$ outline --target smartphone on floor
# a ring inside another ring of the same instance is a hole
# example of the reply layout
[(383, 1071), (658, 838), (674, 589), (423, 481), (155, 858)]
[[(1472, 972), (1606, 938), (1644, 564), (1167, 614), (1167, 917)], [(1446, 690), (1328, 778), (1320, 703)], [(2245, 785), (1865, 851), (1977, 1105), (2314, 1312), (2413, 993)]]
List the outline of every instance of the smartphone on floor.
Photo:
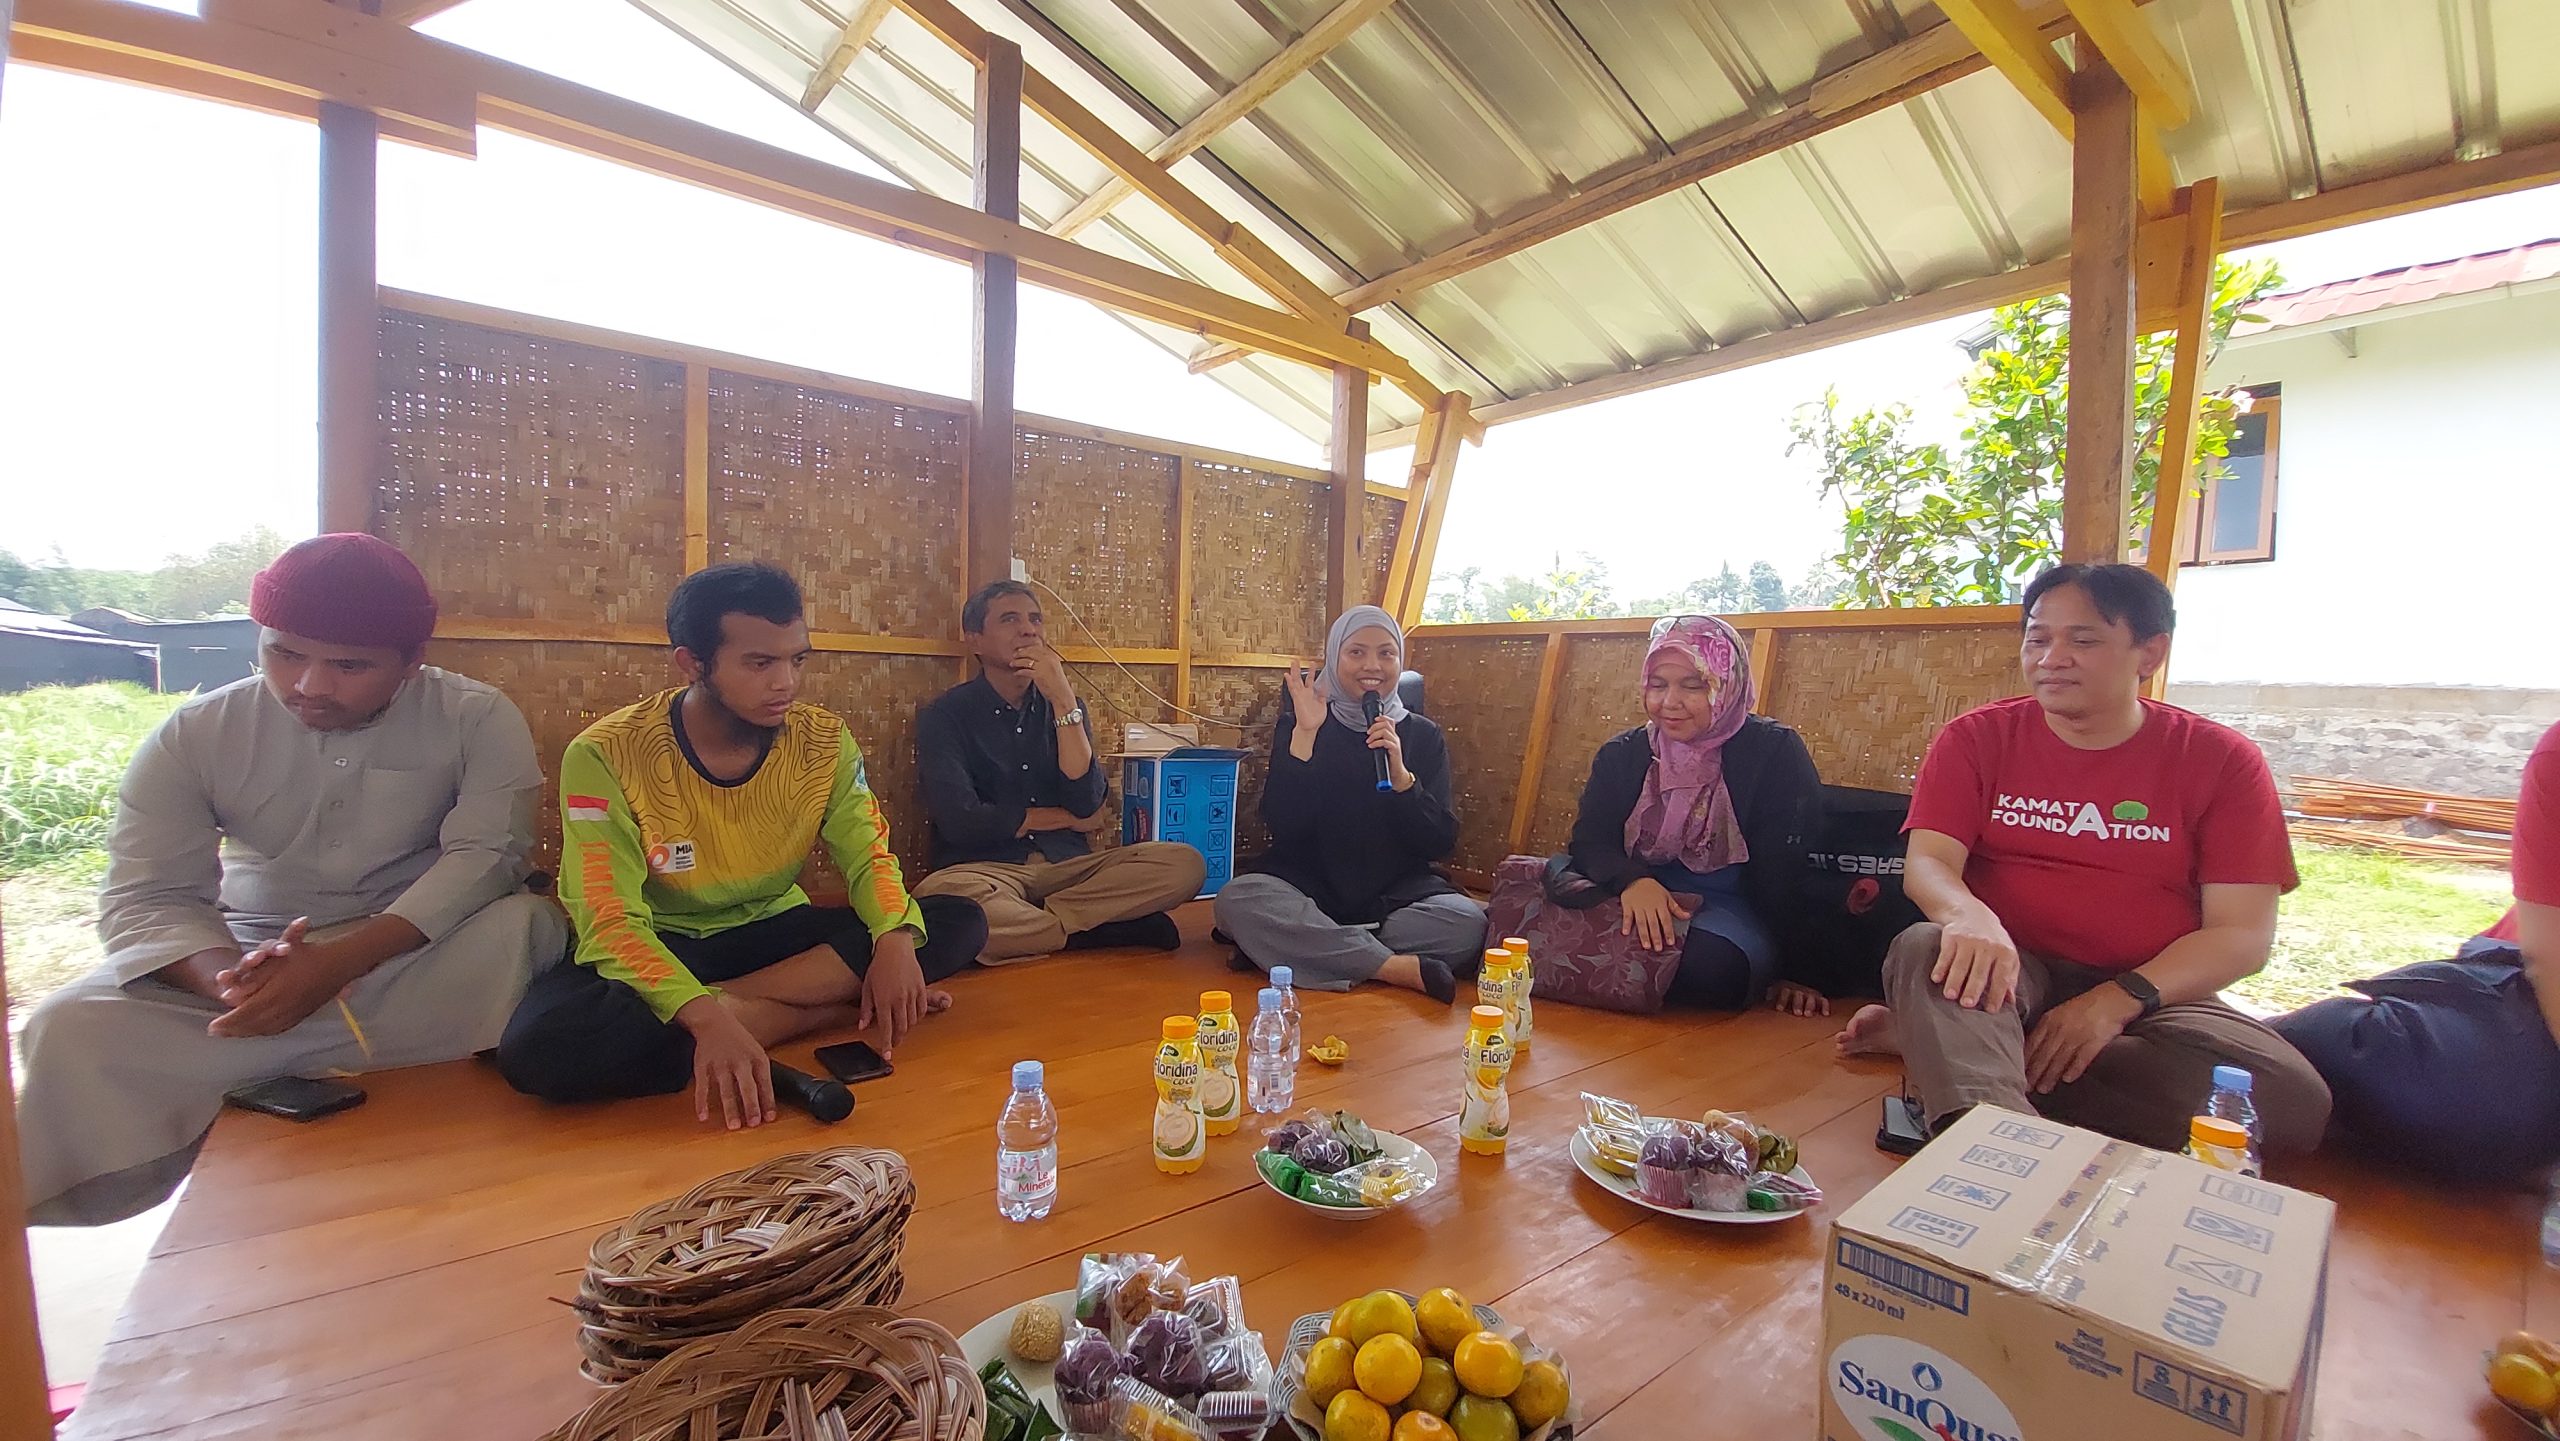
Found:
[(305, 1123), (364, 1103), (368, 1093), (342, 1080), (281, 1077), (244, 1085), (225, 1094), (224, 1101), (234, 1107)]
[(849, 1085), (890, 1075), (895, 1068), (867, 1042), (852, 1041), (817, 1048), (814, 1059), (839, 1082)]
[(1903, 1095), (1896, 1094), (1882, 1098), (1883, 1116), (1875, 1141), (1878, 1150), (1905, 1157), (1915, 1154), (1926, 1145), (1929, 1137), (1913, 1103)]

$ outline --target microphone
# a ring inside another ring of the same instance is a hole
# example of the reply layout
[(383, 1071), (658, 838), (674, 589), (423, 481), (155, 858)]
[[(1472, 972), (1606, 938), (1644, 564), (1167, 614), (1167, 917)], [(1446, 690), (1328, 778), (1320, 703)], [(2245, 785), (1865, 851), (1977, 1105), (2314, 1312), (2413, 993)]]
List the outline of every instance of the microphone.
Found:
[(847, 1118), (854, 1109), (855, 1099), (848, 1087), (830, 1078), (819, 1078), (776, 1061), (771, 1061), (771, 1077), (776, 1097), (801, 1109), (823, 1123), (833, 1124)]
[[(1387, 791), (1392, 789), (1388, 757), (1384, 750), (1371, 750), (1375, 765), (1376, 790)], [(1373, 724), (1381, 717), (1383, 708), (1380, 695), (1375, 689), (1364, 692), (1362, 703), (1364, 719)]]

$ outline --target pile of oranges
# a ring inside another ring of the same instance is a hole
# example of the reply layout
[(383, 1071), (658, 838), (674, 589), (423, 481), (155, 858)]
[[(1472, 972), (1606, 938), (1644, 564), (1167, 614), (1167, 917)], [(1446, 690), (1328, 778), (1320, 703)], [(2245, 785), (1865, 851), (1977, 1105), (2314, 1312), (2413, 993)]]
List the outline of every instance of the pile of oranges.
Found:
[(2502, 1402), (2539, 1420), (2548, 1435), (2560, 1420), (2560, 1346), (2524, 1331), (2513, 1332), (2501, 1339), (2487, 1367), (2487, 1378), (2491, 1390)]
[(1325, 1337), (1316, 1342), (1306, 1357), (1304, 1393), (1324, 1414), (1323, 1441), (1516, 1441), (1565, 1413), (1571, 1396), (1563, 1370), (1553, 1359), (1526, 1357), (1514, 1341), (1484, 1328), (1473, 1307), (1456, 1291), (1441, 1287), (1410, 1303), (1394, 1291), (1377, 1291), (1346, 1301), (1333, 1312)]

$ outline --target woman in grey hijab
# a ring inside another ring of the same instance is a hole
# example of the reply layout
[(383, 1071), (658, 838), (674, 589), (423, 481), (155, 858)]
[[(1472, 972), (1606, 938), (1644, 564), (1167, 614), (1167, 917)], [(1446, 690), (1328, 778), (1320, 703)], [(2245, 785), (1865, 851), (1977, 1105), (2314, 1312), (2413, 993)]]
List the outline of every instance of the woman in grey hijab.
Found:
[(1475, 960), (1484, 940), (1485, 911), (1433, 867), (1454, 852), (1458, 832), (1445, 739), (1437, 724), (1405, 707), (1397, 693), (1405, 649), (1402, 629), (1382, 608), (1359, 605), (1332, 623), (1320, 673), (1293, 665), (1285, 675), (1289, 702), (1277, 725), (1261, 810), (1272, 834), (1271, 848), (1220, 890), (1214, 907), (1218, 925), (1256, 967), (1291, 966), (1299, 986), (1337, 991), (1373, 979), (1425, 992), (1446, 1004), (1455, 994), (1456, 974)]

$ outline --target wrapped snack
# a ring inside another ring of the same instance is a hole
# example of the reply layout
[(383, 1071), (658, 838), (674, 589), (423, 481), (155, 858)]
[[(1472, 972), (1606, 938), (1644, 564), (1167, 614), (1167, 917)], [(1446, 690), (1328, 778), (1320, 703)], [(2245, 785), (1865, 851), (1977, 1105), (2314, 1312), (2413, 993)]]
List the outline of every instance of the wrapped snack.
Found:
[(1684, 1133), (1690, 1134), (1696, 1145), (1697, 1163), (1701, 1168), (1747, 1179), (1758, 1170), (1756, 1133), (1747, 1141), (1738, 1138), (1729, 1130), (1700, 1128), (1681, 1123)]
[(1047, 1441), (1064, 1434), (1045, 1406), (1035, 1403), (1002, 1360), (990, 1361), (978, 1374), (988, 1400), (987, 1441)]
[(1089, 1253), (1080, 1262), (1075, 1319), (1122, 1341), (1129, 1329), (1157, 1310), (1180, 1310), (1190, 1285), (1180, 1257), (1161, 1259), (1149, 1253)]
[(1197, 1325), (1204, 1340), (1212, 1341), (1243, 1332), (1243, 1309), (1240, 1285), (1232, 1274), (1212, 1278), (1194, 1285), (1186, 1297), (1183, 1312)]
[(1221, 1435), (1260, 1436), (1277, 1415), (1277, 1406), (1268, 1390), (1216, 1391), (1202, 1396), (1197, 1405), (1198, 1418), (1204, 1427)]
[(1642, 1145), (1636, 1170), (1636, 1185), (1639, 1196), (1656, 1205), (1682, 1207), (1689, 1205), (1690, 1179), (1699, 1166), (1696, 1143), (1688, 1136), (1677, 1131), (1666, 1130), (1646, 1138)]
[(1645, 1118), (1630, 1102), (1586, 1092), (1581, 1095), (1585, 1113), (1580, 1132), (1601, 1167), (1617, 1175), (1633, 1177), (1645, 1132)]
[(1068, 1432), (1080, 1438), (1106, 1435), (1112, 1426), (1111, 1389), (1125, 1374), (1125, 1360), (1103, 1333), (1079, 1326), (1071, 1330), (1054, 1374), (1054, 1383), (1066, 1415)]
[(1701, 1168), (1688, 1173), (1686, 1206), (1696, 1210), (1716, 1212), (1736, 1212), (1748, 1209), (1751, 1184), (1749, 1177), (1709, 1168)]
[(1351, 1164), (1357, 1165), (1379, 1157), (1383, 1152), (1372, 1129), (1357, 1115), (1348, 1111), (1335, 1111), (1331, 1118), (1332, 1134), (1346, 1146)]
[(1644, 1118), (1640, 1110), (1631, 1103), (1615, 1098), (1584, 1092), (1581, 1096), (1585, 1112), (1584, 1124), (1597, 1128), (1620, 1130), (1632, 1133), (1642, 1131)]
[(1340, 1067), (1348, 1061), (1350, 1047), (1341, 1036), (1329, 1034), (1321, 1040), (1308, 1045), (1305, 1052), (1309, 1058), (1329, 1067)]
[(1391, 1207), (1420, 1193), (1421, 1179), (1413, 1167), (1406, 1162), (1381, 1156), (1356, 1165), (1338, 1175), (1337, 1179), (1348, 1181), (1356, 1187), (1360, 1204), (1372, 1209)]
[(1752, 1178), (1748, 1195), (1749, 1208), (1753, 1210), (1784, 1211), (1807, 1209), (1820, 1204), (1823, 1198), (1818, 1187), (1796, 1180), (1792, 1176), (1770, 1172), (1762, 1172)]
[(1359, 1183), (1347, 1174), (1328, 1174), (1310, 1170), (1305, 1173), (1297, 1190), (1292, 1193), (1297, 1199), (1316, 1205), (1347, 1209), (1361, 1208), (1363, 1204)]
[(1308, 1171), (1293, 1158), (1284, 1152), (1266, 1150), (1255, 1154), (1256, 1166), (1271, 1185), (1285, 1194), (1296, 1196)]
[(1798, 1146), (1794, 1140), (1775, 1131), (1761, 1130), (1760, 1136), (1759, 1165), (1761, 1169), (1783, 1176), (1795, 1169), (1800, 1159)]
[(1188, 1316), (1170, 1310), (1149, 1316), (1131, 1334), (1127, 1349), (1130, 1375), (1170, 1397), (1188, 1398), (1206, 1389), (1207, 1364), (1200, 1329)]
[(1207, 1434), (1188, 1411), (1175, 1401), (1132, 1377), (1123, 1377), (1115, 1384), (1110, 1400), (1112, 1423), (1108, 1435), (1122, 1441), (1206, 1441)]
[(1292, 1153), (1298, 1144), (1311, 1136), (1322, 1133), (1322, 1128), (1314, 1121), (1301, 1117), (1285, 1121), (1267, 1131), (1264, 1138), (1264, 1149), (1282, 1153)]
[(1702, 1116), (1700, 1124), (1709, 1130), (1726, 1135), (1747, 1151), (1756, 1163), (1761, 1145), (1761, 1132), (1746, 1116), (1710, 1109)]
[(1273, 1373), (1259, 1333), (1245, 1332), (1212, 1342), (1204, 1348), (1205, 1392), (1238, 1391), (1268, 1386)]
[(1292, 1152), (1293, 1158), (1310, 1172), (1331, 1175), (1348, 1167), (1352, 1160), (1349, 1148), (1341, 1139), (1328, 1133), (1310, 1136), (1299, 1142)]

